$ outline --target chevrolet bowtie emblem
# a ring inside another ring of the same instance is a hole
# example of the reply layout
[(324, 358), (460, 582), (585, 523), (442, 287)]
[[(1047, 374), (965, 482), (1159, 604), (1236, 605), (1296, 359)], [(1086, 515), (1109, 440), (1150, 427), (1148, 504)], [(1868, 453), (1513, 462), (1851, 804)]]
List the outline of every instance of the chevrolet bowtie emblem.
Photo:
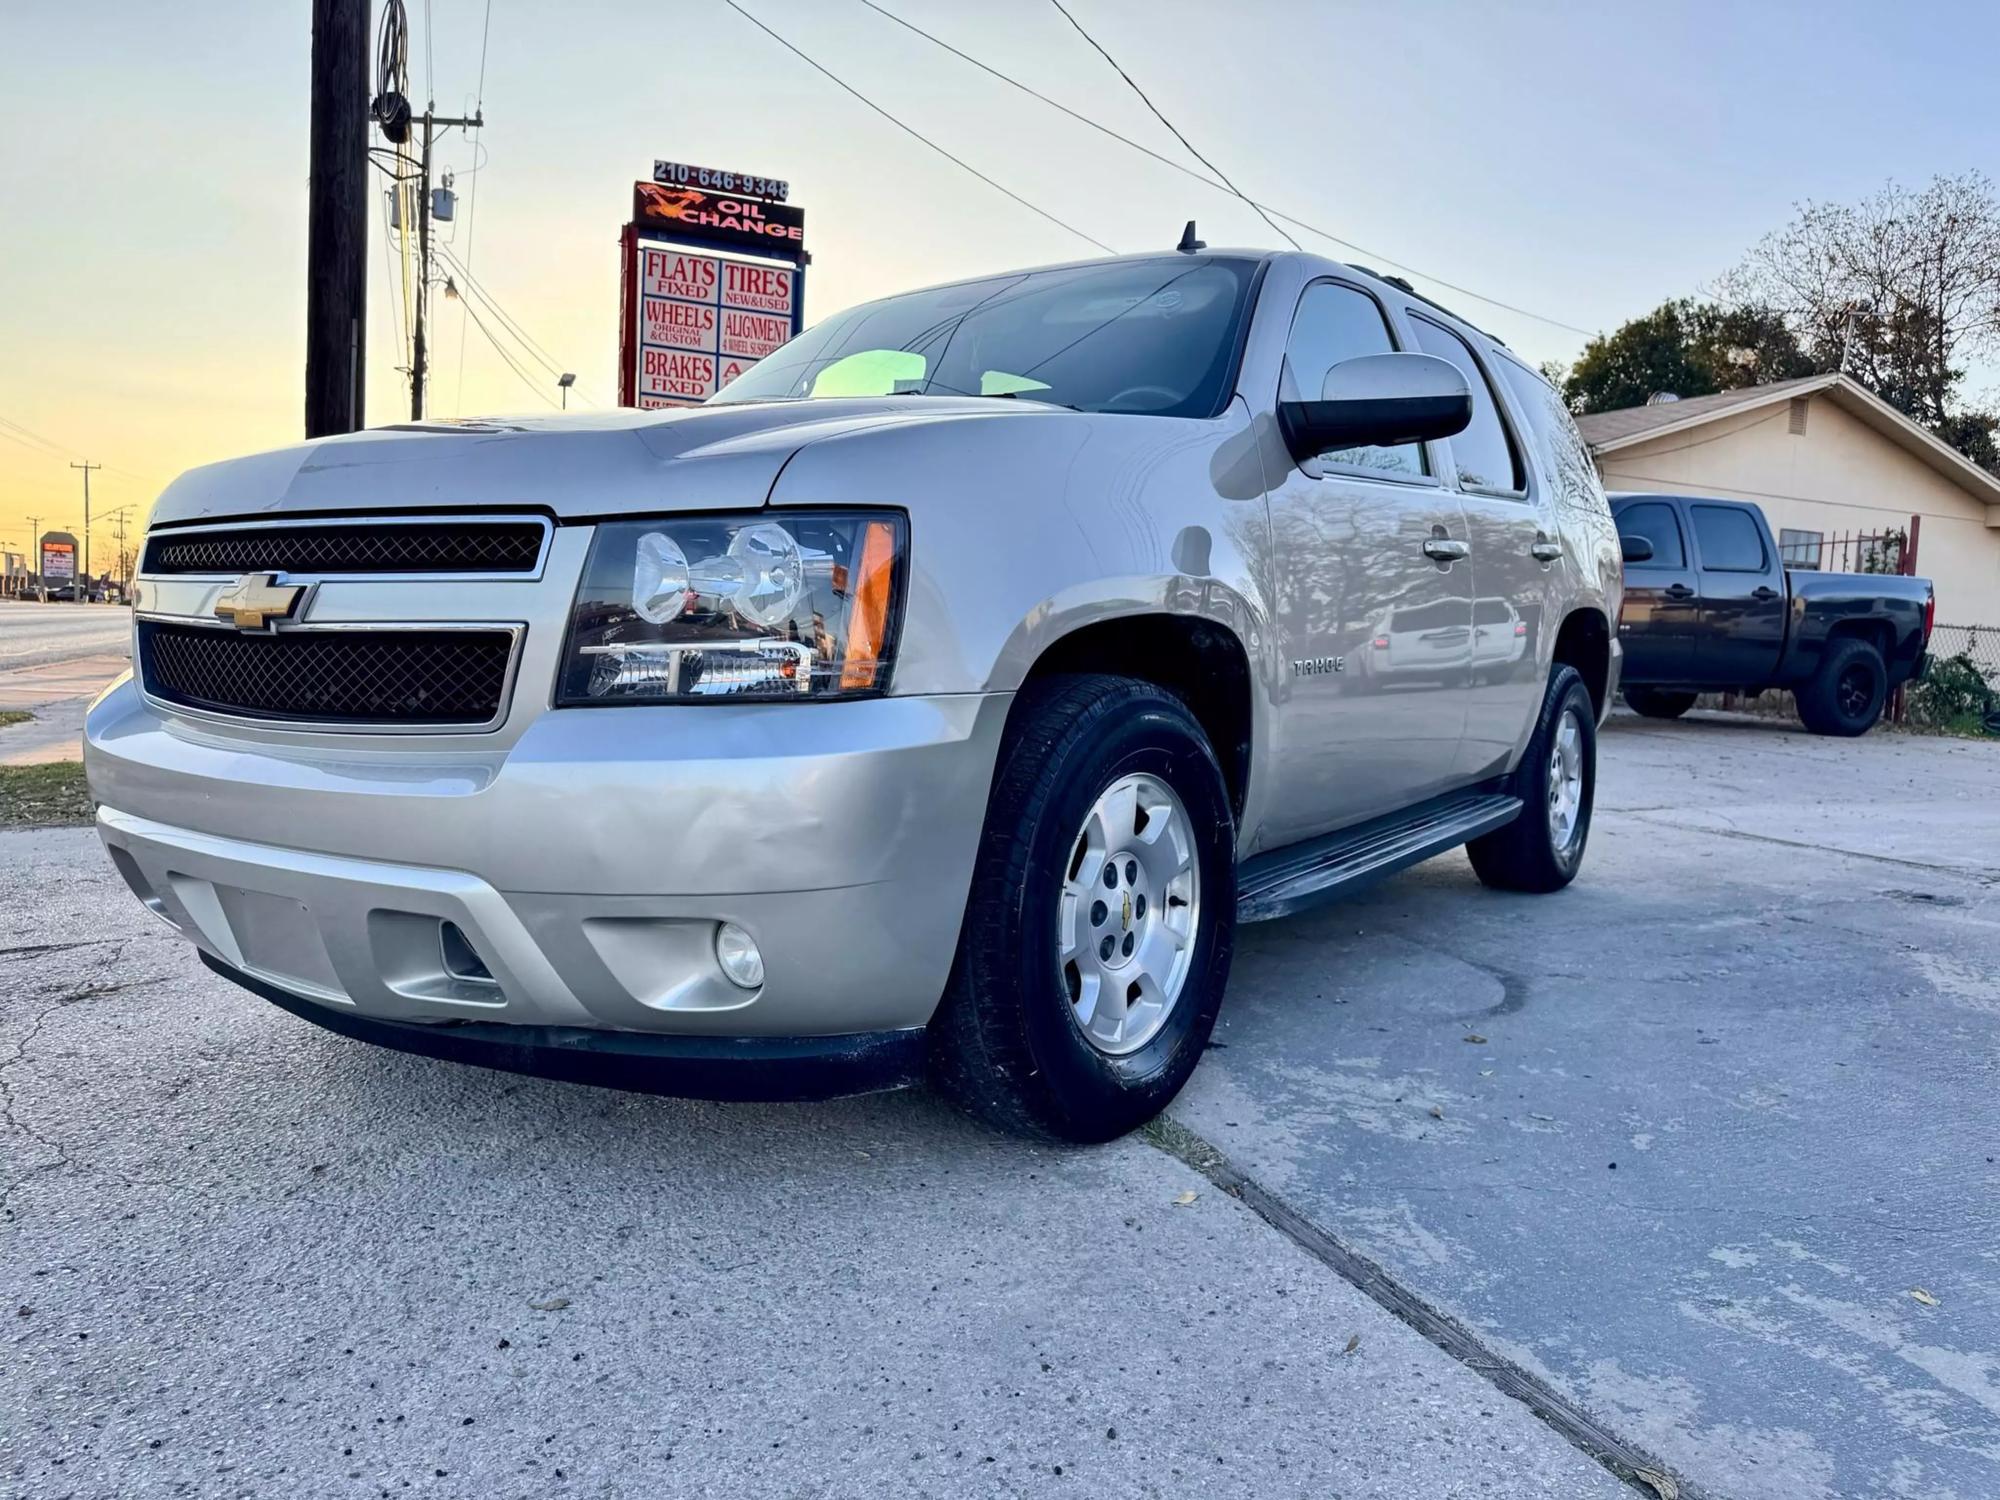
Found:
[(264, 629), (271, 622), (292, 617), (308, 590), (303, 585), (278, 584), (276, 573), (247, 574), (217, 599), (213, 613), (223, 621), (245, 631)]

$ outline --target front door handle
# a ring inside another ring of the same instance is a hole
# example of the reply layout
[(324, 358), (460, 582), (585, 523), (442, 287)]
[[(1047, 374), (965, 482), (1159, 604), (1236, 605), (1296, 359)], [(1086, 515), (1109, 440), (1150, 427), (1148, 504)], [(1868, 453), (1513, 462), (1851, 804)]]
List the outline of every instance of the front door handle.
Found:
[(1422, 552), (1430, 559), (1440, 562), (1449, 562), (1466, 559), (1471, 550), (1469, 542), (1443, 537), (1432, 537), (1422, 543)]
[(1693, 597), (1695, 592), (1693, 588), (1685, 584), (1677, 583), (1668, 587), (1663, 591), (1666, 597), (1675, 600), (1684, 600)]
[(1539, 538), (1529, 549), (1531, 556), (1540, 562), (1549, 563), (1555, 561), (1562, 555), (1563, 549), (1559, 542)]

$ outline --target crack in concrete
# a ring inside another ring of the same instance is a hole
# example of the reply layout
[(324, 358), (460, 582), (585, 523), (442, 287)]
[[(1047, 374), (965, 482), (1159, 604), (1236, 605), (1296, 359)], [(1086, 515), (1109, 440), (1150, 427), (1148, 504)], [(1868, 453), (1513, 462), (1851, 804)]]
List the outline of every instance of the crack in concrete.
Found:
[[(16, 1190), (38, 1175), (75, 1167), (62, 1141), (46, 1134), (18, 1114), (13, 1082), (9, 1074), (28, 1060), (28, 1050), (56, 1014), (70, 1006), (164, 980), (168, 976), (157, 975), (106, 983), (93, 982), (57, 995), (37, 1010), (9, 1056), (0, 1059), (0, 1126), (35, 1142), (54, 1158), (31, 1167), (0, 1187), (0, 1211), (12, 1218), (11, 1198)], [(123, 958), (126, 939), (106, 939), (88, 943), (45, 945), (60, 949), (106, 945), (116, 946), (105, 967), (114, 969)]]
[(1628, 812), (1633, 821), (1668, 830), (1762, 843), (1824, 855), (1870, 861), (1952, 876), (1981, 885), (2000, 885), (2000, 871), (1976, 867), (1959, 866), (1870, 852), (1734, 829), (1684, 823)]
[(1520, 1402), (1573, 1446), (1648, 1500), (1671, 1494), (1683, 1500), (1706, 1500), (1705, 1492), (1611, 1430), (1547, 1382), (1499, 1354), (1453, 1318), (1428, 1303), (1384, 1269), (1235, 1167), (1220, 1149), (1178, 1121), (1162, 1114), (1142, 1129), (1142, 1136), (1158, 1149), (1189, 1166), (1384, 1309), (1510, 1398)]

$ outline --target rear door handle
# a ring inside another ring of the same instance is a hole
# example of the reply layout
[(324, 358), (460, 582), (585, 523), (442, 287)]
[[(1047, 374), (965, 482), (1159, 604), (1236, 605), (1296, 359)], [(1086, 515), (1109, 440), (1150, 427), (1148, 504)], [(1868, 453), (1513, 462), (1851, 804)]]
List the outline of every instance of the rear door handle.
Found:
[(1769, 601), (1779, 597), (1778, 591), (1766, 585), (1753, 590), (1752, 597), (1760, 601)]
[(1665, 596), (1671, 599), (1682, 600), (1693, 597), (1695, 592), (1693, 588), (1684, 584), (1677, 583), (1667, 587), (1664, 591)]
[(1531, 556), (1537, 560), (1545, 563), (1555, 561), (1562, 555), (1563, 549), (1561, 543), (1544, 539), (1536, 541), (1529, 549)]
[(1441, 537), (1434, 537), (1424, 541), (1422, 545), (1423, 554), (1435, 561), (1446, 562), (1462, 560), (1469, 555), (1471, 549), (1469, 542)]

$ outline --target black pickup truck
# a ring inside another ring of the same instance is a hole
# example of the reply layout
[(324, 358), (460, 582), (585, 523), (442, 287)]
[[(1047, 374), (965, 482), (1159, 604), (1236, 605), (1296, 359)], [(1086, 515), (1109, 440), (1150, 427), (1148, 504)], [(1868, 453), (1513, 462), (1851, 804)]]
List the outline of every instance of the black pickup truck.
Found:
[(1928, 579), (1895, 575), (1831, 573), (1785, 567), (1763, 512), (1754, 504), (1701, 497), (1625, 493), (1610, 496), (1624, 555), (1624, 600), (1618, 632), (1624, 650), (1623, 695), (1634, 710), (1649, 717), (1672, 718), (1687, 712), (1701, 692), (1792, 690), (1801, 721), (1816, 734), (1860, 736), (1876, 723), (1891, 691), (1920, 674), (1934, 618), (1934, 592)]

